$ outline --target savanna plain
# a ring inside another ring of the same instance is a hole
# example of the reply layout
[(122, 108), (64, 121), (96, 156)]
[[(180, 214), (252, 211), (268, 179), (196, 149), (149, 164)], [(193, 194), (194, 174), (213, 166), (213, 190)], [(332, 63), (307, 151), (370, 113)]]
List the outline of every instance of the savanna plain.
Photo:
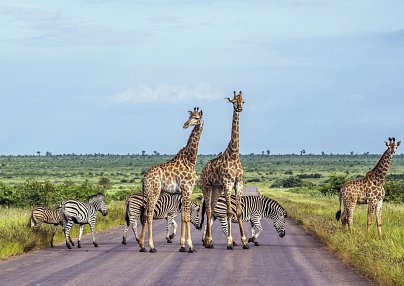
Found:
[[(375, 218), (369, 235), (366, 230), (367, 205), (357, 205), (354, 215), (354, 229), (350, 232), (343, 229), (340, 222), (336, 222), (335, 215), (339, 207), (338, 192), (340, 187), (345, 181), (362, 177), (375, 166), (381, 154), (364, 154), (336, 155), (328, 154), (275, 155), (263, 154), (241, 155), (244, 172), (244, 184), (248, 186), (257, 186), (260, 193), (278, 201), (288, 212), (288, 216), (301, 223), (324, 243), (340, 259), (379, 284), (386, 285), (404, 285), (404, 155), (395, 155), (385, 183), (386, 195), (382, 211), (382, 238), (377, 237)], [(53, 226), (45, 225), (34, 231), (29, 226), (30, 211), (33, 206), (40, 205), (55, 207), (64, 199), (73, 198), (86, 201), (89, 196), (99, 192), (105, 193), (108, 211), (108, 215), (103, 218), (100, 214), (97, 220), (96, 231), (124, 224), (125, 198), (131, 194), (141, 192), (141, 180), (143, 175), (152, 165), (169, 160), (172, 155), (160, 155), (156, 152), (152, 155), (118, 155), (106, 154), (77, 155), (71, 154), (63, 155), (7, 156), (0, 156), (0, 260), (5, 258), (48, 246)], [(199, 155), (197, 165), (198, 175), (203, 167), (214, 155)], [(198, 185), (194, 188), (193, 201), (200, 203), (201, 191)], [(55, 235), (55, 242), (65, 241), (60, 227)], [(74, 226), (72, 234), (73, 238), (77, 237), (78, 229)], [(85, 227), (85, 232), (89, 233), (89, 227)]]

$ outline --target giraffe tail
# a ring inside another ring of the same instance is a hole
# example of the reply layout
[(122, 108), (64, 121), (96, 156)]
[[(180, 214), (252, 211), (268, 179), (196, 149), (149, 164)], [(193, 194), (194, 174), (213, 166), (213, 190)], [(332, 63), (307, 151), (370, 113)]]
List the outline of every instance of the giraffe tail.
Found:
[(206, 203), (205, 199), (202, 199), (202, 209), (201, 218), (200, 225), (198, 229), (202, 229), (204, 221), (205, 214), (206, 210), (206, 205), (205, 201)]
[(142, 190), (143, 200), (143, 204), (140, 209), (140, 220), (142, 225), (144, 225), (146, 222), (146, 209), (145, 205), (146, 201), (145, 203), (144, 188), (144, 178), (142, 181)]
[(339, 201), (340, 205), (339, 209), (336, 213), (336, 219), (338, 222), (341, 217), (341, 205), (342, 201), (341, 199), (342, 195), (340, 191), (339, 197)]

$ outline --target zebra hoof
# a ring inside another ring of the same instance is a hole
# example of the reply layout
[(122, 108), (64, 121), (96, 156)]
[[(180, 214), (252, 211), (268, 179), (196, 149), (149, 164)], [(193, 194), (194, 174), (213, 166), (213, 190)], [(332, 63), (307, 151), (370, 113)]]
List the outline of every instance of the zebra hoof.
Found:
[(126, 241), (122, 241), (122, 244), (127, 245), (127, 242)]
[(174, 232), (173, 234), (169, 235), (169, 239), (173, 239), (175, 236)]
[(139, 251), (140, 252), (146, 252), (146, 248), (142, 247), (141, 247)]
[(93, 246), (98, 247), (98, 244), (96, 243), (93, 244), (95, 245)]
[(52, 249), (54, 247), (52, 243), (51, 246)]
[(238, 246), (238, 245), (234, 240), (233, 242), (233, 246)]
[(167, 243), (172, 243), (172, 240), (171, 239), (167, 239)]
[(227, 245), (227, 250), (233, 250), (233, 245)]
[(76, 246), (79, 248), (81, 248), (81, 245), (79, 244)]
[(243, 245), (243, 249), (250, 249), (249, 245), (248, 244), (244, 244), (246, 245)]
[(149, 252), (151, 253), (155, 253), (158, 251), (154, 248), (150, 248)]
[(179, 252), (187, 252), (186, 248), (184, 247), (180, 247)]
[(256, 246), (260, 246), (260, 245), (258, 242), (254, 242), (255, 247)]
[(73, 249), (72, 248), (70, 245), (67, 245), (68, 250), (69, 249)]
[(254, 242), (253, 238), (249, 238), (248, 241), (248, 243)]
[(75, 245), (72, 241), (71, 244), (72, 246), (76, 246)]
[(193, 248), (189, 248), (188, 252), (191, 253), (196, 253), (196, 250)]

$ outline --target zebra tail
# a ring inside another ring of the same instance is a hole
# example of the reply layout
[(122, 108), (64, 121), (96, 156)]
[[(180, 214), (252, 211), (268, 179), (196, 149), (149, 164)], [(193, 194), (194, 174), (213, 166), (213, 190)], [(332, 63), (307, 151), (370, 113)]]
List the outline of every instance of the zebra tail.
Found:
[(338, 222), (341, 217), (341, 205), (342, 201), (341, 200), (342, 194), (340, 190), (339, 198), (339, 202), (340, 204), (339, 209), (336, 213), (336, 219)]
[(129, 200), (127, 202), (126, 209), (125, 220), (128, 227), (130, 225), (129, 212)]
[(31, 215), (29, 220), (27, 226), (33, 228), (36, 224), (33, 217), (33, 213), (31, 211)]

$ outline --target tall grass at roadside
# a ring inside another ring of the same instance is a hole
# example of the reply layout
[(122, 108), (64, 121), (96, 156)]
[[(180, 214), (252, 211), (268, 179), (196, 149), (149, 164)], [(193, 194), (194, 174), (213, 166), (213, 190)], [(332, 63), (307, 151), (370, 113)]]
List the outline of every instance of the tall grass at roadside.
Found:
[[(30, 210), (11, 208), (0, 208), (0, 259), (4, 259), (11, 256), (24, 253), (34, 249), (37, 249), (50, 246), (51, 233), (53, 226), (44, 224), (38, 231), (32, 230), (28, 225), (30, 214)], [(104, 218), (101, 214), (97, 214), (96, 232), (116, 226), (124, 223), (124, 214), (125, 206), (124, 202), (112, 202), (107, 205), (108, 214)], [(61, 227), (59, 227), (54, 239), (55, 243), (64, 241), (64, 235)], [(75, 242), (78, 236), (78, 227), (74, 226), (70, 234)], [(90, 229), (88, 225), (84, 227), (84, 234), (90, 233)]]
[(357, 205), (354, 214), (354, 229), (350, 232), (342, 228), (341, 223), (336, 221), (335, 214), (339, 207), (338, 197), (325, 197), (316, 191), (282, 190), (261, 188), (259, 192), (276, 200), (287, 209), (289, 216), (295, 219), (316, 235), (337, 255), (343, 260), (365, 275), (383, 285), (404, 285), (404, 221), (403, 217), (404, 211), (404, 205), (397, 205), (384, 203), (382, 211), (382, 239), (378, 238), (375, 219), (374, 217), (371, 231), (368, 235), (366, 228), (367, 222), (367, 205)]

